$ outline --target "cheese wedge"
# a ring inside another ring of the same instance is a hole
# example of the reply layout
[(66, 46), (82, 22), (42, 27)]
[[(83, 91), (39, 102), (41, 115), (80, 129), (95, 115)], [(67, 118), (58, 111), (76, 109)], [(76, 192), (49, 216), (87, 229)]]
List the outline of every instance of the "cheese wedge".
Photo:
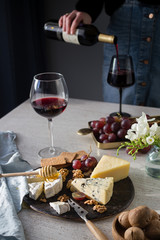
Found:
[(45, 181), (44, 184), (44, 189), (45, 197), (48, 198), (55, 196), (55, 195), (61, 191), (63, 187), (63, 183), (61, 174), (59, 174), (58, 178), (52, 181)]
[(129, 173), (130, 163), (127, 161), (120, 158), (115, 157), (111, 156), (104, 155), (100, 160), (97, 165), (94, 169), (91, 175), (91, 178), (98, 178), (113, 177), (115, 182), (119, 181), (127, 177)]
[(29, 192), (29, 197), (35, 200), (37, 200), (40, 195), (42, 194), (43, 190), (43, 182), (33, 182), (28, 184)]
[(90, 198), (93, 199), (102, 204), (106, 204), (111, 199), (113, 192), (113, 178), (111, 177), (109, 178), (104, 178), (106, 179), (98, 178), (78, 178), (73, 180), (71, 184), (72, 187), (78, 191), (82, 192)]
[(67, 212), (70, 211), (70, 205), (66, 202), (62, 202), (56, 201), (58, 202), (50, 202), (49, 204), (58, 214), (62, 214)]

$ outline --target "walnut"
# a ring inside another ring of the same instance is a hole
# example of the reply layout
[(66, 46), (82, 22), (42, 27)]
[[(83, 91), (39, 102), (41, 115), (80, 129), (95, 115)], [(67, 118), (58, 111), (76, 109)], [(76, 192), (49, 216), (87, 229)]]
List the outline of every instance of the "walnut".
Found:
[(67, 202), (69, 198), (70, 197), (65, 194), (64, 194), (60, 196), (59, 196), (57, 200), (61, 202)]
[(40, 198), (40, 201), (46, 203), (47, 202), (46, 198)]
[(89, 199), (91, 200), (87, 200), (83, 203), (85, 204), (90, 205), (98, 205), (98, 202), (95, 200)]
[(66, 187), (68, 190), (71, 186), (72, 179), (68, 180), (67, 185), (66, 183)]
[(73, 175), (73, 179), (76, 178), (83, 178), (84, 176), (81, 170), (79, 169), (74, 170), (72, 171)]
[(62, 176), (62, 179), (64, 183), (66, 179), (66, 178), (69, 173), (69, 170), (65, 168), (63, 168), (59, 170), (59, 172)]
[(99, 212), (99, 213), (103, 213), (103, 212), (107, 211), (107, 210), (106, 206), (102, 205), (95, 205), (93, 208), (93, 210)]
[(137, 227), (131, 227), (127, 229), (124, 234), (124, 238), (127, 240), (144, 240), (145, 238), (144, 233), (142, 229)]

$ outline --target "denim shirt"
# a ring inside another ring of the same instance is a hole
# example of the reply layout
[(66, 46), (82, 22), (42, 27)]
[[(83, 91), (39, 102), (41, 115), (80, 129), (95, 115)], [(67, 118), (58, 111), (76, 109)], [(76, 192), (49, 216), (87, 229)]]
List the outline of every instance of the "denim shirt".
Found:
[[(137, 105), (156, 107), (160, 107), (160, 5), (151, 5), (142, 3), (137, 0), (126, 0), (124, 4), (118, 9), (114, 12), (110, 19), (110, 23), (107, 29), (108, 34), (116, 35), (118, 38), (119, 54), (128, 54), (132, 56), (134, 67), (135, 77), (136, 81), (134, 85), (130, 87), (123, 89), (122, 98), (122, 103)], [(115, 46), (110, 44), (105, 43), (104, 46), (104, 53), (103, 76), (103, 95), (104, 101), (113, 102), (119, 102), (119, 92), (117, 88), (111, 86), (107, 83), (107, 79), (111, 58), (115, 53)]]

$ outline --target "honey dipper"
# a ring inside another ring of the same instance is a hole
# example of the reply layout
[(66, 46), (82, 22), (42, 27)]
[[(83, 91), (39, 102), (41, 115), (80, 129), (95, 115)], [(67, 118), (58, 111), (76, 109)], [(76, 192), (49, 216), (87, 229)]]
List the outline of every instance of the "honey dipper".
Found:
[(57, 173), (57, 169), (54, 167), (50, 166), (47, 166), (43, 167), (34, 171), (23, 172), (11, 173), (4, 173), (0, 174), (0, 178), (3, 177), (9, 177), (24, 176), (35, 175), (39, 175), (43, 177), (51, 177), (55, 174)]

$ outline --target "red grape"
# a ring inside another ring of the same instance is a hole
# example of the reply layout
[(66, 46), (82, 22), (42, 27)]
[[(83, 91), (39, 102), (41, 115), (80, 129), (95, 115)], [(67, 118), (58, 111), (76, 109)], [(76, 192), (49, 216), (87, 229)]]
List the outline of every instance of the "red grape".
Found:
[(104, 134), (103, 129), (100, 129), (99, 131), (99, 135)]
[(118, 138), (121, 138), (119, 139), (124, 140), (127, 133), (127, 130), (125, 129), (119, 129), (117, 133)]
[(104, 133), (111, 133), (112, 132), (111, 127), (112, 126), (108, 123), (104, 125), (103, 129)]
[(106, 118), (105, 117), (101, 117), (99, 120), (99, 121), (104, 123), (105, 125), (106, 123)]
[[(133, 154), (136, 151), (136, 148), (129, 148), (129, 147), (126, 147), (126, 153), (130, 155)], [(131, 152), (130, 151), (131, 151)], [(130, 152), (130, 153), (129, 153)]]
[(88, 157), (88, 155), (84, 155), (81, 157), (81, 161), (83, 161), (87, 159)]
[(95, 136), (98, 136), (99, 134), (99, 129), (95, 128), (93, 128), (93, 132)]
[(142, 149), (139, 149), (139, 153), (140, 152), (144, 154), (148, 152), (151, 148), (150, 144), (149, 146)]
[(97, 162), (96, 158), (92, 157), (90, 157), (86, 159), (85, 162), (85, 166), (89, 168), (94, 168), (96, 166)]
[(131, 121), (128, 119), (123, 119), (121, 123), (121, 126), (122, 128), (127, 130), (130, 129), (131, 125)]
[(78, 201), (84, 200), (86, 197), (86, 195), (84, 193), (80, 192), (73, 192), (72, 195), (73, 198)]
[(90, 168), (86, 167), (85, 163), (85, 159), (84, 161), (81, 161), (81, 169), (83, 172), (87, 172), (89, 169)]
[(95, 128), (95, 124), (99, 121), (91, 121), (90, 126), (93, 128)]
[(102, 142), (106, 139), (108, 139), (108, 136), (105, 134), (101, 134), (99, 137), (99, 141)]
[(104, 122), (100, 121), (99, 121), (95, 124), (95, 128), (101, 129), (101, 127), (102, 129), (105, 124)]
[(115, 120), (112, 116), (108, 116), (107, 118), (106, 116), (106, 123), (109, 123), (110, 124), (114, 122)]
[(77, 159), (75, 159), (74, 161), (73, 159), (72, 165), (73, 169), (80, 169), (81, 167), (81, 161)]
[(115, 133), (110, 133), (108, 136), (108, 141), (111, 142), (115, 142), (117, 139), (117, 137)]
[(114, 122), (111, 124), (111, 128), (112, 132), (116, 133), (120, 128), (120, 123), (118, 122)]

